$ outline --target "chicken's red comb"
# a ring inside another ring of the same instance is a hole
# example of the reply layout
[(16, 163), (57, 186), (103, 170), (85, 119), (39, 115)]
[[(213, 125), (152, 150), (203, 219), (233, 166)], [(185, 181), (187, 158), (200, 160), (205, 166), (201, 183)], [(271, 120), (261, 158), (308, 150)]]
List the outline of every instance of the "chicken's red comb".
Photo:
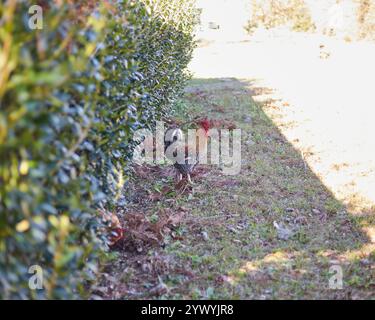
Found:
[(211, 127), (211, 122), (206, 118), (199, 120), (198, 123), (207, 133)]

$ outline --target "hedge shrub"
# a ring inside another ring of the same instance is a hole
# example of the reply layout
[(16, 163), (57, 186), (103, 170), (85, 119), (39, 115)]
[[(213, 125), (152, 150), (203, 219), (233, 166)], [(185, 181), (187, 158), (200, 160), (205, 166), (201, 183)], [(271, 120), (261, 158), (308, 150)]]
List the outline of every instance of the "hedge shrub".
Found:
[[(30, 30), (28, 9), (35, 2), (26, 0), (10, 0), (0, 5), (0, 298), (54, 298), (87, 297), (90, 281), (95, 279), (98, 263), (107, 250), (106, 242), (100, 233), (101, 221), (97, 208), (104, 207), (111, 209), (120, 204), (126, 206), (126, 196), (123, 192), (134, 144), (132, 134), (138, 128), (151, 127), (156, 120), (169, 114), (187, 79), (185, 68), (190, 59), (193, 46), (192, 30), (196, 19), (192, 0), (86, 1), (84, 7), (72, 1), (39, 1), (43, 8), (43, 30)], [(29, 290), (29, 280), (33, 273), (27, 273), (32, 265), (39, 265), (43, 271), (43, 290)]]

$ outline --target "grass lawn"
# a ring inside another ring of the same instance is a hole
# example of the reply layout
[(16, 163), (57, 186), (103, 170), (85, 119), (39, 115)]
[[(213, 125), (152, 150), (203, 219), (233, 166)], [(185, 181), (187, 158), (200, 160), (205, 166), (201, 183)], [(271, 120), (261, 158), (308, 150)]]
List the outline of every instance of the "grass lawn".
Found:
[[(117, 249), (114, 259), (105, 268), (102, 282), (95, 293), (105, 298), (198, 299), (354, 299), (375, 297), (375, 256), (373, 248), (362, 228), (375, 223), (374, 219), (353, 217), (312, 172), (297, 150), (287, 141), (264, 111), (265, 105), (253, 101), (243, 82), (235, 79), (197, 79), (191, 81), (187, 89), (185, 98), (178, 104), (175, 116), (177, 120), (185, 121), (192, 117), (202, 115), (242, 129), (242, 169), (240, 174), (226, 177), (218, 166), (201, 166), (193, 178), (194, 186), (182, 195), (174, 188), (173, 171), (169, 166), (144, 169), (131, 183), (137, 190), (124, 217), (130, 213), (142, 214), (151, 227), (169, 218), (170, 226), (157, 228), (164, 240), (156, 239), (154, 244), (147, 244), (145, 239), (135, 240), (132, 247), (124, 245)], [(330, 278), (335, 275), (336, 266), (341, 267), (343, 278), (343, 288), (337, 290), (329, 289)]]

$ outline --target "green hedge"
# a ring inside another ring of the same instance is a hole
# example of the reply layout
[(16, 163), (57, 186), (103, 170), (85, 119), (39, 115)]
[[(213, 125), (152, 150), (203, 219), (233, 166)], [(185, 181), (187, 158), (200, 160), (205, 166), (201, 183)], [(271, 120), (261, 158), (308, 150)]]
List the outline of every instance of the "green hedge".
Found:
[[(9, 0), (4, 4), (0, 4), (0, 298), (52, 298), (87, 297), (90, 281), (95, 279), (98, 263), (106, 251), (106, 242), (100, 233), (101, 221), (97, 208), (104, 207), (111, 209), (120, 204), (126, 206), (126, 196), (123, 192), (134, 144), (132, 137), (134, 130), (145, 127), (152, 127), (155, 121), (168, 115), (188, 76), (184, 68), (190, 59), (193, 46), (192, 30), (196, 21), (193, 0), (87, 1), (83, 7), (71, 1), (43, 1), (43, 30), (28, 29), (28, 10), (34, 1)], [(29, 285), (29, 266), (38, 265), (43, 269), (43, 290), (30, 290)]]

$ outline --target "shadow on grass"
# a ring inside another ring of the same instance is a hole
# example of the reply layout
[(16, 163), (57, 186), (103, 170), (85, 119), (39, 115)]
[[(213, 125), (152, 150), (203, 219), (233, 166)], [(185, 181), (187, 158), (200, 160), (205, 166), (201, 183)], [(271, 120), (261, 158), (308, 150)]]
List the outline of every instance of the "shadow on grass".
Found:
[[(293, 147), (263, 110), (264, 106), (271, 106), (276, 101), (266, 97), (273, 93), (269, 89), (256, 87), (254, 81), (242, 81), (232, 78), (219, 79), (193, 79), (187, 89), (184, 110), (180, 110), (179, 116), (184, 117), (189, 113), (203, 114), (210, 118), (233, 120), (242, 131), (242, 172), (237, 176), (227, 177), (216, 172), (200, 183), (202, 188), (192, 200), (186, 201), (195, 217), (222, 216), (223, 222), (213, 228), (202, 224), (201, 231), (209, 235), (210, 240), (203, 241), (201, 235), (193, 234), (185, 245), (185, 249), (181, 249), (186, 263), (200, 257), (191, 268), (201, 274), (199, 282), (192, 281), (188, 290), (176, 290), (177, 297), (207, 298), (206, 289), (212, 287), (214, 293), (208, 298), (259, 298), (263, 299), (302, 298), (370, 298), (375, 290), (374, 245), (365, 231), (365, 227), (375, 227), (374, 213), (356, 218), (350, 215), (346, 207), (339, 202), (309, 167), (298, 150)], [(343, 290), (331, 290), (328, 284), (336, 283), (332, 277), (336, 274), (332, 266), (339, 266), (343, 274)], [(263, 96), (257, 104), (253, 101), (253, 96)], [(225, 183), (230, 179), (239, 183)]]
[[(119, 248), (119, 258), (109, 268), (112, 289), (104, 297), (110, 299), (166, 299), (334, 299), (370, 298), (374, 295), (374, 246), (365, 229), (375, 225), (373, 212), (354, 217), (350, 215), (347, 208), (334, 196), (308, 166), (300, 152), (284, 137), (280, 130), (264, 111), (280, 101), (273, 99), (273, 92), (266, 88), (256, 87), (256, 81), (242, 81), (232, 78), (215, 79), (193, 79), (186, 89), (186, 96), (175, 106), (175, 119), (183, 123), (198, 116), (204, 116), (222, 123), (228, 123), (242, 129), (242, 168), (240, 174), (226, 177), (217, 166), (199, 166), (193, 178), (194, 185), (188, 194), (178, 195), (173, 183), (173, 168), (169, 166), (141, 167), (130, 187), (128, 198), (131, 202), (124, 213), (125, 218), (129, 211), (144, 216), (150, 226), (161, 221), (165, 216), (178, 217), (180, 223), (163, 230), (163, 245), (141, 246), (132, 252), (124, 248)], [(336, 271), (331, 267), (341, 267), (343, 278), (343, 289), (333, 291), (329, 286)], [(109, 287), (106, 279), (103, 286)]]

